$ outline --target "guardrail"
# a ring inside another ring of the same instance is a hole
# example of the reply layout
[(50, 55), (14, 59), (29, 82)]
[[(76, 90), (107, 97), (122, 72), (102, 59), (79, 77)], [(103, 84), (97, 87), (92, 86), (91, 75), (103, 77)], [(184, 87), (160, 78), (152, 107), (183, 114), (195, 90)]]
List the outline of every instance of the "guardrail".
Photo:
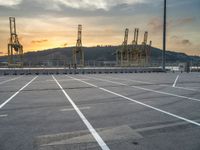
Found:
[(103, 74), (120, 73), (139, 73), (162, 72), (164, 71), (160, 68), (125, 68), (114, 67), (110, 68), (79, 68), (75, 69), (63, 68), (0, 68), (0, 75), (37, 75), (41, 75), (58, 74)]

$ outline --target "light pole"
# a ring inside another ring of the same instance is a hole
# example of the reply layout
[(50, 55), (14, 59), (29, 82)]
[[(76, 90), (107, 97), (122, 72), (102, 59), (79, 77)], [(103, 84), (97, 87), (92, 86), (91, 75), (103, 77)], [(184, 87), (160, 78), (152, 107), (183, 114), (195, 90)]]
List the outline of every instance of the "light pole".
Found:
[(163, 25), (163, 46), (162, 61), (162, 69), (165, 70), (166, 58), (165, 54), (166, 48), (166, 0), (164, 0), (164, 10)]

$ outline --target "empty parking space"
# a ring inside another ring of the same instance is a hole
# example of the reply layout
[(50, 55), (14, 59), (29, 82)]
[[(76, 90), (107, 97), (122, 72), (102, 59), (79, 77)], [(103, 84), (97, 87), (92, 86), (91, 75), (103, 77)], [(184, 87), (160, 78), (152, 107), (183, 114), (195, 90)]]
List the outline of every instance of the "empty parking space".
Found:
[[(0, 110), (0, 149), (5, 150), (14, 150), (19, 149), (24, 150), (28, 149), (33, 150), (51, 150), (55, 149), (64, 150), (80, 150), (78, 149), (90, 150), (103, 149), (120, 150), (124, 149), (129, 150), (140, 149), (144, 150), (155, 149), (163, 150), (174, 149), (188, 150), (189, 149), (198, 150), (200, 147), (200, 91), (200, 86), (196, 83), (200, 82), (199, 74), (193, 73), (186, 74), (168, 73), (136, 73), (132, 74), (108, 74), (74, 75), (64, 75), (16, 76), (8, 76), (0, 78), (0, 82), (16, 78), (1, 85), (0, 90), (0, 105), (11, 97), (13, 98), (5, 104)], [(173, 87), (174, 82), (178, 76), (177, 84)]]

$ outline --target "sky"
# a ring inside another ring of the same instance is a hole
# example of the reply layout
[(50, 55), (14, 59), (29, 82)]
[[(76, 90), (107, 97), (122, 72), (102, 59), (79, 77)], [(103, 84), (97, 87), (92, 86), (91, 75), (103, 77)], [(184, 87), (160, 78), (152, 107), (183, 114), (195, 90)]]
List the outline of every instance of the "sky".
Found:
[[(144, 32), (148, 30), (149, 34), (148, 42), (151, 39), (154, 47), (162, 48), (162, 33), (163, 11), (163, 0), (0, 0), (0, 55), (5, 55), (7, 52), (7, 45), (9, 38), (9, 17), (11, 16), (16, 18), (17, 32), (20, 41), (24, 48), (24, 52), (41, 50), (58, 47), (67, 47), (76, 45), (77, 35), (77, 28), (78, 24), (82, 24), (83, 28), (83, 35), (82, 40), (83, 46), (110, 45), (120, 45), (123, 41), (125, 28), (129, 28), (129, 43), (132, 43), (134, 28), (140, 28), (139, 38), (139, 42), (142, 43)], [(191, 55), (196, 55), (200, 56), (200, 0), (167, 0), (167, 49), (172, 51), (181, 52)]]

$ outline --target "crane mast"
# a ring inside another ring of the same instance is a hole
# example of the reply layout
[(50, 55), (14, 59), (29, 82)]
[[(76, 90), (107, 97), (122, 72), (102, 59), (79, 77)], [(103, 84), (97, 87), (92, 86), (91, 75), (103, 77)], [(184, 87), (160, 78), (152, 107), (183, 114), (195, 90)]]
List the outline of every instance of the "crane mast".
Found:
[(23, 65), (23, 46), (20, 44), (17, 33), (16, 32), (16, 25), (15, 18), (13, 17), (9, 17), (10, 32), (10, 36), (8, 46), (8, 66), (18, 67), (22, 67)]
[(72, 54), (73, 52), (72, 60), (73, 58), (73, 67), (76, 68), (78, 67), (76, 66), (84, 67), (84, 52), (82, 46), (82, 25), (78, 25), (78, 31), (77, 38), (76, 47), (74, 48)]

